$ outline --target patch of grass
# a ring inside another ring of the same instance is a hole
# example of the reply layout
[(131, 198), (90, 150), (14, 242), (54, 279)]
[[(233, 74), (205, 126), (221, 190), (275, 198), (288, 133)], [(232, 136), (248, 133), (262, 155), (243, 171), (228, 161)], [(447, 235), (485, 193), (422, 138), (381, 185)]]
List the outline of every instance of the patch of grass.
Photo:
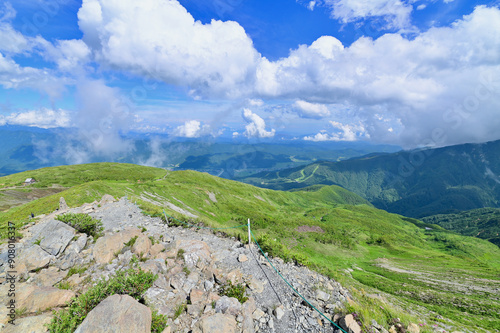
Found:
[(77, 213), (76, 214), (70, 213), (59, 215), (56, 218), (56, 219), (67, 224), (71, 226), (80, 232), (86, 233), (88, 236), (92, 236), (95, 240), (103, 235), (104, 228), (101, 220), (93, 218), (87, 214)]
[(241, 304), (245, 303), (248, 299), (248, 297), (246, 294), (246, 285), (242, 284), (233, 285), (231, 281), (226, 281), (228, 282), (224, 284), (220, 287), (219, 291), (219, 295), (222, 296), (233, 297), (237, 299)]
[(139, 236), (135, 236), (131, 238), (128, 242), (124, 243), (125, 247), (126, 246), (132, 247), (135, 243), (138, 237)]
[(141, 232), (143, 233), (147, 231), (147, 230), (143, 225), (141, 228)]
[(68, 271), (68, 273), (66, 277), (67, 278), (71, 277), (73, 275), (77, 274), (82, 275), (87, 269), (87, 267), (81, 266), (72, 266)]
[(191, 272), (187, 266), (184, 266), (183, 268), (183, 272), (188, 276)]
[(16, 317), (22, 317), (27, 314), (27, 309), (28, 308), (24, 307), (20, 309), (16, 309), (15, 311)]
[(57, 284), (57, 286), (58, 288), (64, 290), (70, 290), (71, 288), (71, 284), (67, 281), (62, 281)]
[(143, 292), (150, 288), (157, 277), (153, 273), (131, 269), (117, 271), (116, 275), (112, 277), (107, 281), (103, 279), (85, 293), (77, 297), (72, 299), (67, 308), (59, 311), (54, 311), (54, 317), (48, 327), (49, 332), (66, 333), (72, 333), (83, 321), (89, 312), (103, 300), (109, 296), (116, 294), (126, 294), (138, 300), (141, 299)]
[(151, 333), (162, 333), (163, 331), (168, 325), (167, 326), (168, 317), (164, 315), (160, 314), (156, 310), (152, 312), (152, 314)]
[(36, 245), (40, 245), (40, 244), (42, 240), (43, 239), (38, 239), (33, 243)]
[(184, 312), (186, 311), (187, 307), (187, 303), (182, 303), (176, 307), (173, 319), (175, 320), (176, 319)]
[(183, 256), (185, 252), (185, 250), (181, 248), (181, 249), (178, 250), (176, 257), (176, 259), (180, 260), (184, 258)]

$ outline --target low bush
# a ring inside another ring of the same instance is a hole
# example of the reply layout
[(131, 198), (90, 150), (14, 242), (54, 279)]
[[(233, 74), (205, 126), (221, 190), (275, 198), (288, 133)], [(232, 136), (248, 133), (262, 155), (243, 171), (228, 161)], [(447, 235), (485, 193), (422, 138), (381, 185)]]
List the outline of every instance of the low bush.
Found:
[(56, 219), (67, 224), (71, 226), (80, 232), (82, 232), (96, 239), (102, 236), (104, 228), (101, 220), (93, 218), (87, 214), (77, 213), (76, 214), (70, 213), (59, 215), (56, 218)]

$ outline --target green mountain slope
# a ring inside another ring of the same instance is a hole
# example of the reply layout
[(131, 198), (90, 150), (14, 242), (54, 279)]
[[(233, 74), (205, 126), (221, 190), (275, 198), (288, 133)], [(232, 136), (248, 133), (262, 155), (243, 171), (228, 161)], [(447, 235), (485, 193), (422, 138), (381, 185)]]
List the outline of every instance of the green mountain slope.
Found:
[(428, 150), (372, 155), (339, 162), (320, 162), (301, 167), (274, 172), (260, 173), (240, 180), (258, 186), (281, 190), (304, 187), (316, 184), (339, 185), (363, 197), (378, 207), (391, 212), (413, 217), (420, 217), (438, 214), (451, 213), (483, 207), (499, 207), (500, 203), (500, 141), (481, 144), (468, 144)]
[(482, 239), (485, 239), (499, 246), (500, 248), (500, 209), (496, 208), (481, 208), (479, 209), (471, 210), (454, 214), (442, 214), (426, 217), (422, 219), (425, 222), (439, 225), (447, 230), (451, 230), (464, 235), (478, 237)]
[[(7, 221), (14, 221), (19, 227), (29, 220), (25, 217), (30, 213), (41, 214), (51, 212), (58, 207), (59, 198), (63, 196), (71, 207), (99, 199), (106, 193), (118, 197), (127, 196), (129, 200), (135, 201), (149, 214), (161, 216), (164, 208), (168, 214), (182, 220), (214, 227), (231, 227), (243, 224), (250, 218), (253, 232), (264, 249), (272, 255), (296, 261), (335, 278), (348, 287), (356, 298), (348, 307), (358, 312), (365, 323), (372, 319), (386, 323), (392, 318), (398, 317), (406, 321), (420, 322), (428, 327), (443, 320), (437, 314), (451, 320), (448, 324), (458, 328), (469, 328), (474, 331), (500, 331), (500, 301), (497, 289), (500, 284), (500, 248), (481, 239), (457, 235), (440, 227), (386, 212), (375, 208), (359, 196), (337, 186), (316, 186), (294, 191), (273, 191), (192, 171), (170, 171), (131, 165), (104, 163), (42, 169), (0, 178), (0, 188), (18, 186), (27, 176), (39, 179), (38, 188), (65, 187), (62, 192), (32, 201), (0, 213), (1, 236), (5, 238)], [(246, 241), (247, 228), (225, 230), (226, 233)], [(414, 315), (408, 315), (409, 308)]]

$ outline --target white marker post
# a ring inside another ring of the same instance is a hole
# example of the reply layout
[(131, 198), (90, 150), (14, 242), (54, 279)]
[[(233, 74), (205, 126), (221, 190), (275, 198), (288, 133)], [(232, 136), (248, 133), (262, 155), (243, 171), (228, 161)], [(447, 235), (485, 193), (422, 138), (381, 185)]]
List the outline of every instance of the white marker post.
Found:
[(248, 217), (248, 230), (249, 246), (249, 250), (251, 247), (251, 237), (250, 224), (250, 220)]
[(163, 212), (165, 217), (166, 225), (168, 226), (169, 225), (168, 222), (169, 222), (165, 212), (163, 209)]

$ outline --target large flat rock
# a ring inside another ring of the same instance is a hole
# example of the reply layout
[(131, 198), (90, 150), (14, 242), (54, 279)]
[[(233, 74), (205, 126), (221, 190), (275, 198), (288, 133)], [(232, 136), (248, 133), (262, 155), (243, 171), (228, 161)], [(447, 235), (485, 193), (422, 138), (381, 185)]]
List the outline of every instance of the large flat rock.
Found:
[[(31, 271), (46, 267), (50, 264), (51, 260), (55, 259), (55, 257), (43, 250), (40, 246), (36, 244), (22, 250), (17, 260), (19, 264), (24, 265), (27, 271)], [(18, 270), (22, 270), (19, 268), (18, 266)]]
[(141, 235), (140, 230), (136, 229), (126, 229), (115, 234), (102, 237), (97, 240), (95, 245), (93, 249), (93, 255), (95, 259), (98, 264), (103, 264), (108, 263), (115, 257), (115, 253), (119, 252), (131, 238), (137, 236)]
[(49, 220), (49, 221), (40, 223), (34, 228), (33, 235), (33, 241), (40, 240), (40, 247), (47, 252), (55, 256), (63, 252), (76, 234), (76, 230), (70, 226), (62, 222), (55, 220)]
[(18, 309), (26, 308), (27, 313), (33, 313), (39, 311), (43, 311), (57, 307), (63, 306), (75, 296), (75, 292), (68, 290), (63, 290), (49, 286), (40, 287), (32, 285), (24, 284), (18, 289), (16, 303)]
[(151, 321), (152, 320), (151, 311), (147, 306), (141, 304), (133, 298), (127, 295), (112, 295), (105, 299), (90, 312), (80, 326), (76, 329), (75, 333), (92, 333), (96, 332), (105, 333), (151, 333)]

